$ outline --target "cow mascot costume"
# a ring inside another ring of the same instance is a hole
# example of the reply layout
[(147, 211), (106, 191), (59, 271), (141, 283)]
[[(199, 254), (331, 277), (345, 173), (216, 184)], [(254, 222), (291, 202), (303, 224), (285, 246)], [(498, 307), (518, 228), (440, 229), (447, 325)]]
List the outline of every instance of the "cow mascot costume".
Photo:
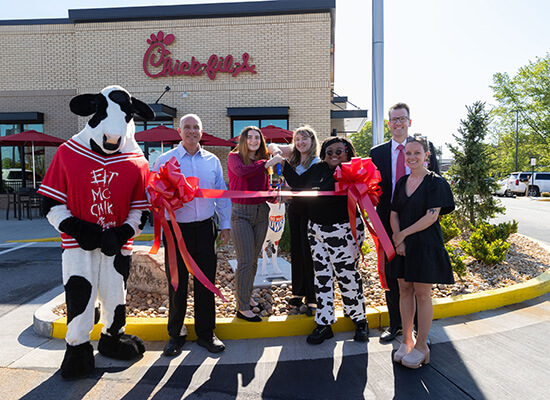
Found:
[(148, 163), (134, 138), (135, 128), (132, 115), (137, 114), (146, 120), (154, 119), (155, 114), (148, 105), (136, 99), (120, 86), (108, 86), (98, 94), (84, 94), (74, 97), (70, 103), (71, 111), (80, 116), (92, 116), (82, 131), (75, 135), (58, 149), (39, 190), (45, 196), (44, 207), (48, 220), (62, 235), (62, 269), (67, 309), (66, 351), (61, 367), (61, 377), (68, 379), (83, 378), (94, 370), (94, 356), (89, 334), (99, 319), (104, 326), (98, 345), (98, 351), (105, 356), (125, 360), (137, 358), (145, 351), (143, 341), (138, 337), (124, 334), (126, 319), (126, 282), (129, 272), (133, 237), (140, 233), (148, 215), (148, 202), (145, 194), (148, 172)]

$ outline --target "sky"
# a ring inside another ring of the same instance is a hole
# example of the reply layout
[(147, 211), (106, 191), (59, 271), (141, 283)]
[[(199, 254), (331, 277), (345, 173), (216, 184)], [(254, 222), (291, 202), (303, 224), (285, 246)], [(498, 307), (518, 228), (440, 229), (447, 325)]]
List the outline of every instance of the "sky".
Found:
[[(550, 49), (550, 30), (547, 19), (550, 14), (550, 2), (545, 0), (385, 0), (384, 5), (384, 111), (397, 102), (406, 102), (411, 108), (412, 125), (409, 132), (425, 134), (437, 147), (441, 147), (444, 157), (451, 157), (446, 143), (454, 143), (453, 137), (467, 113), (466, 107), (477, 101), (485, 101), (489, 110), (496, 104), (491, 87), (493, 75), (498, 72), (515, 75), (518, 69), (539, 57), (544, 57)], [(372, 114), (372, 0), (336, 0), (335, 65), (335, 93), (363, 109), (369, 110), (369, 120)], [(226, 2), (230, 0), (181, 0), (177, 1), (125, 0), (58, 0), (50, 2), (32, 0), (15, 2), (1, 10), (0, 19), (68, 18), (68, 9)]]

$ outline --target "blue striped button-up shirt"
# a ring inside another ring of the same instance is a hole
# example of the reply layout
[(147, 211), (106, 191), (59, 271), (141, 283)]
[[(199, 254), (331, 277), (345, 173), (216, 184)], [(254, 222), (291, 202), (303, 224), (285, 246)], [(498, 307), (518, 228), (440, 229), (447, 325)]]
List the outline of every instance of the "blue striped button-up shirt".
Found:
[[(223, 179), (223, 173), (220, 161), (217, 156), (201, 148), (194, 155), (190, 155), (180, 143), (177, 147), (166, 152), (159, 156), (154, 165), (153, 171), (158, 172), (159, 168), (173, 157), (176, 157), (181, 171), (186, 177), (191, 176), (196, 176), (199, 180), (199, 187), (205, 189), (219, 189), (226, 190), (226, 185)], [(175, 210), (176, 222), (183, 223), (195, 222), (205, 220), (213, 216), (215, 211), (218, 214), (220, 229), (230, 229), (231, 205), (230, 199), (218, 199), (196, 198), (190, 202), (184, 204), (182, 208)]]

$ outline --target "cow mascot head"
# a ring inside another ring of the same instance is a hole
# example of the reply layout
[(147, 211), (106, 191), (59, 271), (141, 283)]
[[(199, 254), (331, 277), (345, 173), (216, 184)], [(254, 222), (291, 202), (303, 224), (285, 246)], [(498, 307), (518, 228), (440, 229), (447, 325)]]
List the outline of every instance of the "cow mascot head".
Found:
[(62, 257), (63, 277), (67, 309), (67, 348), (61, 368), (61, 375), (67, 379), (81, 378), (90, 374), (94, 367), (93, 347), (90, 343), (90, 332), (99, 319), (104, 324), (97, 351), (106, 356), (126, 360), (138, 358), (145, 350), (143, 342), (138, 337), (124, 334), (125, 315), (126, 282), (129, 272), (133, 238), (140, 233), (148, 215), (148, 203), (145, 193), (149, 169), (148, 164), (134, 138), (135, 126), (132, 117), (136, 114), (147, 120), (155, 118), (153, 110), (145, 103), (133, 97), (121, 86), (108, 86), (99, 93), (78, 95), (71, 100), (69, 109), (79, 116), (92, 116), (83, 130), (64, 143), (57, 151), (39, 190), (45, 197), (45, 212), (50, 223), (61, 233), (63, 253)]
[(136, 114), (147, 120), (154, 119), (155, 115), (152, 109), (145, 103), (133, 97), (122, 87), (114, 85), (105, 88), (99, 94), (84, 94), (74, 97), (69, 104), (72, 112), (80, 116), (93, 116), (88, 122), (84, 130), (74, 136), (74, 139), (89, 147), (98, 154), (108, 155), (120, 152), (141, 152), (134, 138), (135, 128), (132, 115)]

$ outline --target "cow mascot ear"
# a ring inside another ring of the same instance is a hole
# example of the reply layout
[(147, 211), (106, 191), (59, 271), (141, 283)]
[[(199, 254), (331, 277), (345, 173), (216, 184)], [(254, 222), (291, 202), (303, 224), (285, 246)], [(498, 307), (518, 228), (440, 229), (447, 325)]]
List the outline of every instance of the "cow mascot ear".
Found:
[(108, 117), (106, 112), (108, 104), (107, 101), (101, 93), (98, 94), (84, 94), (76, 96), (70, 100), (70, 108), (72, 112), (80, 116), (88, 116), (94, 114), (88, 123), (93, 129), (103, 120)]
[(131, 97), (131, 101), (134, 108), (134, 112), (139, 115), (144, 119), (148, 121), (154, 119), (155, 117), (155, 113), (150, 106), (145, 103), (134, 97)]
[(97, 105), (99, 98), (104, 97), (100, 94), (82, 94), (72, 98), (70, 102), (70, 110), (74, 113), (80, 116), (87, 116), (91, 115), (95, 113), (97, 109)]

